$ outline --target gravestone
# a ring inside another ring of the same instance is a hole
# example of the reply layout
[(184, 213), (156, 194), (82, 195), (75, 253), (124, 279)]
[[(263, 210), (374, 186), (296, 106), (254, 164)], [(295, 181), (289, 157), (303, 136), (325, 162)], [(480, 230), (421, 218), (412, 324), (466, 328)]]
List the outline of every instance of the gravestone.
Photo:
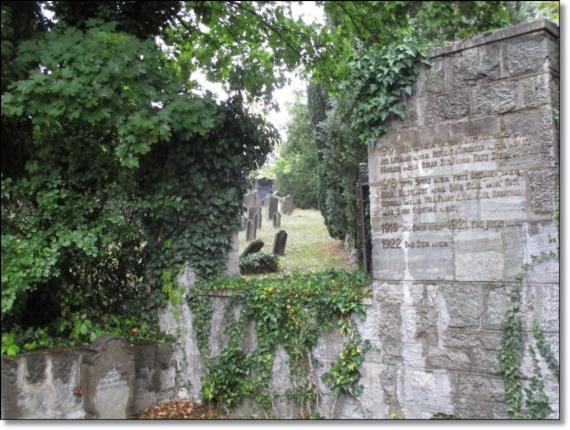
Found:
[(255, 214), (260, 210), (256, 207), (247, 207), (247, 219), (249, 220), (253, 220), (255, 216)]
[[(386, 134), (368, 151), (374, 291), (381, 299), (374, 310), (380, 316), (379, 344), (395, 358), (388, 366), (377, 369), (385, 381), (398, 381), (398, 393), (384, 404), (385, 410), (397, 409), (407, 418), (427, 418), (438, 413), (452, 414), (462, 418), (508, 418), (498, 360), (507, 313), (512, 306), (510, 296), (524, 265), (543, 252), (556, 252), (556, 245), (549, 242), (549, 237), (559, 237), (554, 218), (559, 175), (559, 139), (555, 117), (558, 106), (559, 58), (558, 29), (543, 19), (427, 51), (432, 66), (421, 69), (411, 96), (405, 99), (406, 119), (392, 121)], [(523, 363), (532, 363), (527, 347), (532, 343), (531, 323), (535, 318), (546, 333), (554, 350), (558, 351), (559, 327), (559, 262), (556, 257), (540, 264), (537, 269), (526, 274), (521, 293), (522, 347)], [(555, 417), (558, 413), (558, 380), (552, 373), (544, 371), (545, 388)], [(533, 369), (526, 365), (525, 376), (530, 377)]]
[(240, 225), (241, 231), (243, 231), (245, 230), (247, 226), (247, 222), (248, 220), (246, 216), (241, 216), (240, 219)]
[(285, 248), (287, 239), (287, 235), (286, 231), (282, 230), (280, 230), (275, 236), (273, 246), (273, 255), (277, 255), (282, 256), (285, 254)]
[(258, 239), (259, 240), (255, 240), (248, 244), (248, 245), (245, 249), (241, 254), (240, 257), (243, 257), (250, 254), (259, 252), (263, 247), (264, 246), (264, 242), (262, 240)]
[(245, 194), (244, 199), (244, 206), (249, 207), (256, 207), (260, 206), (260, 201), (259, 194), (257, 190), (252, 190)]
[(273, 216), (273, 227), (275, 228), (279, 228), (281, 225), (281, 215), (279, 211), (276, 211)]
[(268, 195), (267, 198), (267, 219), (272, 222), (274, 213), (278, 210), (278, 204), (279, 200), (274, 196), (272, 195)]
[(261, 202), (265, 202), (267, 196), (273, 193), (273, 180), (265, 177), (255, 179), (254, 189), (258, 191), (258, 195)]
[(256, 225), (254, 220), (249, 220), (247, 221), (246, 232), (246, 240), (248, 241), (255, 240), (256, 236)]
[(281, 212), (286, 215), (291, 215), (293, 211), (294, 207), (293, 196), (289, 195), (285, 196), (287, 197), (284, 197), (281, 203)]
[(86, 419), (125, 419), (131, 417), (134, 398), (135, 370), (134, 356), (126, 341), (121, 338), (110, 336), (101, 336), (88, 347), (92, 354), (85, 354), (82, 364), (81, 379), (81, 387), (83, 394), (86, 415)]
[(256, 208), (258, 209), (255, 215), (254, 216), (254, 221), (256, 225), (256, 228), (261, 229), (262, 225), (262, 215), (261, 208)]

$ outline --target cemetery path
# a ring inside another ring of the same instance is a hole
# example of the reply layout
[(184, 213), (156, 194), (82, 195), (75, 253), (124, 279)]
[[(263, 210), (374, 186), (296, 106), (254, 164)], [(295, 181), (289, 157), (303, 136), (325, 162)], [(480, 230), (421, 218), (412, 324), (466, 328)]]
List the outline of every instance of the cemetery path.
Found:
[[(272, 222), (267, 219), (266, 209), (264, 207), (262, 226), (257, 232), (256, 238), (265, 242), (261, 252), (271, 253), (275, 234), (280, 230), (285, 230), (288, 235), (284, 256), (279, 259), (282, 273), (286, 274), (295, 271), (307, 272), (332, 268), (351, 270), (351, 266), (345, 255), (341, 242), (330, 237), (327, 230), (322, 216), (319, 210), (311, 209), (295, 209), (292, 215), (281, 215), (281, 228), (274, 228)], [(245, 231), (240, 231), (239, 236), (240, 253), (244, 250), (248, 243), (245, 236)]]

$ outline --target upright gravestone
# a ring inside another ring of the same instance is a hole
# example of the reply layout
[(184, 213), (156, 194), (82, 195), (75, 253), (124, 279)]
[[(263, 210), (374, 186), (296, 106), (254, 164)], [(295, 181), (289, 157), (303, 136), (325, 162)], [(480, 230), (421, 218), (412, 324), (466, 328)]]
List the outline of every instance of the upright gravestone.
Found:
[(262, 225), (262, 215), (261, 208), (256, 208), (258, 209), (254, 216), (254, 219), (256, 226), (257, 229), (261, 229)]
[(81, 373), (81, 385), (87, 419), (126, 419), (131, 417), (134, 398), (135, 370), (134, 356), (126, 341), (121, 338), (110, 336), (101, 336), (88, 347), (92, 353), (84, 356)]
[(252, 220), (254, 219), (255, 215), (259, 210), (257, 207), (251, 206), (253, 207), (247, 207), (247, 219)]
[(275, 228), (279, 228), (281, 225), (281, 215), (279, 211), (276, 211), (273, 216), (273, 227)]
[(286, 195), (288, 196), (284, 197), (281, 203), (281, 212), (286, 215), (291, 215), (293, 211), (294, 207), (293, 198), (291, 195)]
[(274, 220), (273, 219), (273, 215), (278, 209), (278, 204), (279, 200), (274, 196), (273, 195), (269, 195), (265, 198), (267, 198), (267, 219), (270, 221)]
[(286, 231), (282, 230), (280, 230), (275, 236), (273, 246), (273, 253), (274, 255), (283, 256), (285, 253), (285, 248), (287, 239), (287, 235)]
[[(558, 108), (559, 56), (558, 28), (543, 20), (515, 27), (427, 51), (432, 66), (421, 70), (411, 96), (406, 101), (407, 119), (392, 122), (388, 131), (368, 152), (372, 242), (372, 265), (380, 318), (379, 343), (396, 359), (387, 366), (374, 367), (386, 381), (398, 381), (398, 392), (383, 401), (385, 410), (397, 409), (407, 418), (427, 418), (441, 412), (463, 418), (506, 418), (507, 414), (498, 357), (517, 276), (525, 275), (522, 286), (520, 311), (523, 363), (533, 363), (527, 348), (533, 344), (531, 326), (535, 319), (556, 351), (559, 335), (559, 259), (546, 260), (527, 273), (522, 267), (537, 256), (557, 249), (548, 239), (559, 237), (554, 219), (559, 176), (559, 146), (556, 113)], [(545, 389), (555, 418), (559, 411), (557, 377), (544, 370)], [(532, 375), (531, 365), (525, 366), (526, 376)]]
[(256, 207), (260, 206), (260, 201), (259, 194), (257, 190), (252, 190), (247, 193), (244, 197), (244, 206), (249, 207)]
[(256, 236), (256, 225), (254, 220), (249, 220), (247, 221), (246, 234), (246, 240), (249, 241), (255, 240)]
[(248, 220), (246, 216), (241, 216), (240, 219), (240, 225), (241, 231), (243, 231), (245, 230), (247, 226), (247, 222)]

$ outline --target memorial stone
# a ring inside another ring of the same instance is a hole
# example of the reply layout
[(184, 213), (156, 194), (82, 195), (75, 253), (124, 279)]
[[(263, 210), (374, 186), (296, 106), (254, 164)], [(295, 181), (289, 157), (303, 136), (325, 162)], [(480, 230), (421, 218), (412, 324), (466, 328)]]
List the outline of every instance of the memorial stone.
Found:
[(135, 370), (134, 356), (126, 341), (121, 338), (110, 336), (102, 336), (90, 345), (91, 354), (86, 354), (82, 363), (81, 384), (85, 405), (86, 419), (126, 419), (131, 417), (134, 398)]
[(240, 225), (241, 231), (243, 231), (245, 230), (247, 226), (247, 222), (248, 220), (246, 216), (241, 216), (240, 219)]
[(281, 225), (281, 215), (279, 211), (276, 211), (273, 216), (273, 227), (275, 228), (279, 228)]
[(246, 232), (246, 240), (248, 241), (255, 240), (256, 236), (256, 225), (254, 220), (249, 220), (247, 221)]
[(259, 229), (261, 229), (262, 225), (262, 215), (261, 208), (256, 208), (258, 209), (255, 215), (254, 216), (254, 220), (256, 224), (256, 228)]
[(278, 210), (278, 200), (275, 196), (271, 195), (267, 195), (267, 219), (272, 222), (274, 213)]
[(287, 239), (287, 235), (286, 231), (282, 230), (280, 230), (275, 236), (274, 240), (273, 249), (273, 254), (277, 256), (283, 256), (285, 253), (285, 248)]
[(293, 211), (294, 207), (293, 196), (289, 195), (285, 196), (287, 197), (284, 197), (281, 203), (281, 212), (286, 215), (291, 215)]
[(248, 244), (248, 245), (245, 249), (241, 254), (240, 257), (242, 257), (246, 256), (250, 254), (259, 252), (263, 247), (264, 246), (264, 242), (262, 240), (258, 239), (259, 240), (255, 240)]

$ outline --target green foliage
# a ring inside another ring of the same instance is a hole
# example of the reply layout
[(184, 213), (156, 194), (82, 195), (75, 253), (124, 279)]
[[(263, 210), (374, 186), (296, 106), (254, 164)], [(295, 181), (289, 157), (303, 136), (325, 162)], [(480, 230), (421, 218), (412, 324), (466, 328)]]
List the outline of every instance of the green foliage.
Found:
[(307, 106), (302, 103), (297, 93), (295, 101), (288, 111), (291, 119), (288, 125), (286, 142), (282, 146), (274, 169), (277, 182), (277, 189), (284, 194), (293, 194), (296, 207), (303, 208), (318, 208), (318, 178), (316, 172), (318, 163), (314, 135), (308, 116)]
[(29, 327), (25, 329), (16, 326), (12, 331), (2, 333), (2, 355), (14, 355), (24, 351), (31, 351), (39, 349), (71, 347), (87, 345), (100, 336), (106, 334), (122, 337), (129, 342), (153, 341), (172, 342), (174, 338), (159, 331), (157, 325), (152, 316), (144, 316), (140, 317), (132, 316), (104, 315), (97, 321), (88, 317), (86, 313), (76, 313), (69, 316), (65, 319), (59, 319), (48, 325), (41, 327)]
[(379, 138), (387, 132), (389, 121), (394, 118), (403, 119), (405, 115), (405, 109), (402, 103), (404, 97), (412, 94), (412, 87), (416, 79), (417, 62), (420, 58), (419, 50), (416, 45), (410, 38), (398, 44), (386, 46), (373, 46), (352, 60), (350, 64), (351, 73), (350, 86), (355, 95), (352, 117), (352, 126), (363, 142), (373, 145)]
[(364, 355), (370, 348), (368, 341), (363, 341), (358, 336), (345, 343), (343, 351), (339, 355), (338, 361), (331, 367), (330, 371), (324, 374), (322, 378), (325, 383), (331, 388), (331, 393), (336, 395), (341, 394), (347, 394), (356, 397), (362, 393), (363, 387), (358, 384), (361, 375), (360, 371), (360, 367), (364, 359)]
[[(370, 280), (366, 275), (333, 270), (302, 275), (298, 274), (277, 279), (252, 279), (220, 278), (212, 281), (199, 283), (189, 296), (190, 305), (195, 319), (199, 344), (207, 343), (208, 331), (199, 327), (211, 318), (211, 307), (203, 304), (208, 293), (218, 290), (231, 291), (232, 297), (226, 308), (227, 334), (230, 343), (221, 354), (214, 358), (204, 355), (208, 371), (204, 383), (202, 393), (204, 399), (228, 408), (235, 406), (239, 400), (245, 397), (253, 397), (265, 411), (270, 415), (273, 394), (268, 390), (276, 346), (281, 345), (288, 354), (293, 387), (287, 394), (288, 398), (294, 399), (300, 407), (300, 414), (303, 419), (314, 415), (313, 407), (316, 400), (316, 391), (314, 369), (318, 364), (310, 353), (321, 334), (334, 328), (336, 322), (341, 334), (353, 338), (347, 345), (348, 354), (344, 359), (350, 366), (349, 379), (342, 387), (351, 390), (356, 390), (359, 377), (359, 368), (365, 349), (365, 345), (356, 339), (357, 335), (350, 321), (352, 315), (364, 316), (362, 300), (369, 292), (368, 287)], [(257, 339), (257, 349), (246, 355), (242, 352), (246, 325), (250, 320), (255, 324)], [(239, 317), (234, 317), (235, 305), (240, 307)], [(202, 355), (207, 350), (201, 346)]]
[[(200, 278), (212, 277), (224, 270), (226, 253), (238, 221), (248, 173), (259, 167), (277, 140), (277, 133), (258, 116), (249, 114), (238, 96), (221, 103), (193, 94), (186, 78), (177, 74), (177, 65), (150, 40), (144, 41), (116, 30), (116, 24), (86, 21), (84, 31), (59, 24), (49, 31), (18, 43), (6, 75), (16, 76), (2, 94), (2, 123), (12, 131), (2, 143), (2, 330), (23, 333), (15, 338), (19, 345), (28, 340), (27, 330), (33, 328), (54, 338), (52, 344), (62, 344), (58, 324), (84, 314), (86, 322), (75, 331), (66, 328), (71, 344), (81, 344), (109, 326), (103, 319), (109, 314), (141, 319), (140, 315), (151, 315), (149, 333), (157, 334), (156, 308), (168, 298), (175, 303), (181, 301), (181, 292), (174, 282), (178, 269), (188, 263)], [(3, 5), (3, 38), (12, 32), (10, 10)], [(40, 341), (38, 347), (50, 347), (49, 342)]]
[(278, 257), (271, 254), (261, 252), (257, 252), (241, 257), (239, 265), (241, 274), (252, 274), (273, 273), (279, 271)]
[(549, 344), (547, 342), (544, 333), (540, 327), (537, 321), (534, 321), (531, 328), (538, 348), (541, 355), (545, 361), (548, 367), (557, 378), (560, 379), (560, 368), (559, 363)]
[(545, 393), (544, 388), (544, 384), (538, 360), (533, 347), (529, 345), (528, 350), (532, 360), (533, 366), (533, 374), (528, 388), (525, 388), (525, 392), (527, 396), (526, 400), (526, 404), (528, 412), (528, 418), (533, 419), (545, 419), (552, 411), (549, 405), (549, 399)]
[[(524, 387), (523, 382), (524, 376), (521, 369), (525, 344), (523, 333), (522, 319), (520, 314), (521, 308), (521, 292), (525, 275), (538, 264), (551, 258), (555, 258), (557, 254), (551, 251), (543, 251), (539, 256), (531, 255), (531, 263), (524, 264), (521, 273), (516, 276), (514, 285), (511, 292), (511, 299), (512, 307), (507, 311), (501, 348), (499, 356), (500, 371), (504, 381), (505, 397), (507, 404), (507, 411), (513, 419), (544, 419), (551, 411), (549, 400), (544, 391), (544, 383), (534, 348), (530, 344), (528, 348), (533, 364), (533, 373), (529, 387)], [(544, 335), (537, 321), (533, 321), (531, 328), (538, 348), (551, 371), (559, 378), (559, 364), (550, 347), (547, 343)], [(523, 387), (526, 394), (526, 401), (523, 402)], [(523, 403), (526, 405), (526, 412), (523, 408)]]

